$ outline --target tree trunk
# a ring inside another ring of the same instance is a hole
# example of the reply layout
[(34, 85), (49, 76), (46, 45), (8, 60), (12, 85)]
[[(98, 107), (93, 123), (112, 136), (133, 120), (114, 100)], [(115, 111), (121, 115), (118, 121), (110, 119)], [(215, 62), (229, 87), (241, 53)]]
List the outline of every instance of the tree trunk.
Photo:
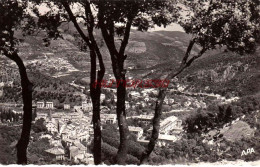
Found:
[[(100, 101), (101, 87), (100, 85), (96, 85), (95, 82), (101, 83), (102, 80), (105, 72), (105, 68), (102, 57), (94, 37), (93, 34), (94, 22), (94, 18), (91, 12), (90, 4), (86, 0), (85, 12), (88, 24), (87, 26), (88, 28), (88, 33), (89, 37), (86, 36), (82, 30), (77, 22), (76, 18), (73, 14), (69, 6), (69, 2), (62, 1), (62, 4), (69, 15), (70, 18), (81, 37), (86, 43), (88, 46), (90, 50), (91, 64), (91, 68), (90, 89), (90, 95), (92, 100), (93, 108), (93, 117), (92, 117), (94, 132), (94, 161), (95, 165), (97, 165), (101, 164), (101, 131), (100, 110)], [(96, 60), (97, 56), (99, 61), (100, 71), (98, 71), (98, 76), (96, 73), (96, 64), (97, 64)]]
[(162, 106), (164, 99), (166, 95), (166, 89), (161, 89), (159, 92), (158, 97), (156, 103), (155, 110), (155, 114), (153, 120), (153, 129), (151, 138), (147, 148), (145, 150), (142, 154), (141, 158), (140, 159), (140, 164), (142, 164), (147, 163), (149, 156), (153, 150), (156, 144), (156, 142), (159, 136), (160, 125), (160, 121), (162, 112)]
[[(101, 131), (100, 112), (100, 100), (101, 88), (100, 86), (95, 84), (96, 80), (96, 53), (92, 50), (90, 51), (91, 61), (91, 76), (90, 81), (91, 79), (90, 86), (90, 95), (92, 100), (93, 110), (93, 114), (92, 119), (93, 123), (94, 135), (94, 161), (95, 165), (101, 164)], [(102, 76), (101, 80), (103, 78)]]
[(16, 146), (17, 150), (17, 163), (20, 164), (27, 164), (27, 149), (29, 142), (30, 138), (30, 134), (32, 118), (32, 89), (33, 85), (29, 80), (27, 74), (26, 69), (23, 63), (23, 62), (16, 52), (14, 52), (11, 54), (5, 53), (5, 55), (16, 63), (19, 69), (20, 77), (21, 77), (22, 97), (24, 106), (23, 107), (24, 114), (23, 115), (23, 123), (21, 136)]
[(125, 102), (126, 91), (125, 82), (125, 75), (123, 75), (121, 74), (122, 77), (121, 78), (119, 82), (120, 82), (117, 89), (117, 110), (116, 108), (118, 122), (120, 137), (120, 143), (117, 154), (116, 159), (117, 162), (116, 163), (121, 165), (125, 165), (125, 162), (127, 158), (128, 146), (129, 133), (128, 126), (126, 121)]
[(132, 20), (132, 18), (127, 20), (126, 29), (124, 35), (124, 37), (118, 53), (115, 43), (114, 34), (115, 34), (114, 29), (115, 26), (113, 20), (109, 20), (107, 25), (105, 22), (104, 15), (103, 10), (104, 12), (104, 7), (103, 5), (105, 1), (100, 1), (98, 15), (100, 27), (102, 34), (104, 40), (106, 44), (109, 51), (112, 63), (113, 72), (116, 79), (118, 83), (116, 84), (118, 85), (117, 90), (117, 110), (116, 108), (120, 137), (120, 143), (116, 157), (116, 163), (124, 166), (127, 158), (128, 146), (129, 133), (128, 126), (126, 121), (125, 100), (126, 93), (125, 76), (124, 62), (127, 56), (125, 55), (124, 54), (129, 38)]
[[(94, 161), (95, 165), (97, 165), (101, 164), (101, 129), (100, 112), (100, 88), (97, 89), (99, 90), (93, 90), (96, 92), (92, 93), (91, 92), (91, 96), (93, 107), (93, 115), (92, 119), (93, 121), (94, 135)], [(89, 88), (92, 89), (94, 88)]]

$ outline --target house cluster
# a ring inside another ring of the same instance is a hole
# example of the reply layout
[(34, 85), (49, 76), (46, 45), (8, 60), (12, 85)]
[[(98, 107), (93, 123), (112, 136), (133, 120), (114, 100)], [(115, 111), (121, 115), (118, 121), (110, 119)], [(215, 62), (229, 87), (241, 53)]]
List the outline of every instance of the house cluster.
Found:
[[(65, 157), (68, 157), (68, 159), (77, 163), (93, 164), (93, 157), (88, 151), (86, 146), (85, 146), (80, 142), (84, 141), (89, 142), (92, 137), (93, 139), (93, 129), (91, 125), (91, 118), (84, 116), (82, 112), (64, 113), (66, 112), (57, 112), (53, 114), (41, 113), (37, 114), (37, 119), (41, 118), (45, 119), (47, 130), (53, 135), (46, 136), (46, 135), (42, 137), (48, 138), (52, 146), (53, 147), (44, 151), (51, 155), (50, 156), (54, 158), (59, 161), (65, 160)], [(69, 153), (68, 156), (65, 152), (65, 148), (69, 149)], [(65, 143), (65, 147), (61, 143)]]
[[(159, 147), (168, 145), (168, 144), (172, 143), (181, 138), (181, 132), (183, 131), (182, 126), (182, 121), (176, 117), (174, 116), (172, 116), (165, 119), (160, 122), (160, 131), (157, 144)], [(143, 143), (148, 143), (148, 141), (146, 140), (144, 140), (143, 133), (143, 129), (140, 127), (135, 127), (129, 126), (129, 131), (134, 134), (136, 135), (137, 139), (138, 142)], [(147, 126), (148, 125), (152, 123), (153, 117), (152, 115), (142, 115), (138, 116), (132, 116), (127, 118), (133, 118), (143, 123)], [(152, 127), (147, 131), (152, 131)]]
[[(73, 109), (76, 110), (81, 110), (85, 112), (93, 111), (92, 110), (92, 103), (90, 99), (88, 99), (84, 101), (83, 100), (80, 106), (73, 106)], [(36, 107), (39, 109), (54, 109), (55, 107), (54, 108), (54, 104), (53, 102), (49, 102), (40, 101), (36, 102)], [(66, 110), (71, 110), (72, 108), (70, 104), (65, 103), (63, 106), (63, 109)]]
[[(93, 128), (91, 124), (91, 118), (84, 115), (84, 112), (92, 110), (92, 106), (91, 101), (82, 101), (82, 105), (78, 106), (74, 106), (72, 111), (70, 104), (64, 104), (64, 111), (55, 112), (53, 113), (54, 110), (39, 112), (37, 114), (36, 120), (42, 118), (45, 120), (45, 124), (48, 131), (51, 135), (46, 135), (41, 137), (48, 138), (52, 148), (45, 150), (45, 152), (58, 161), (62, 161), (68, 159), (76, 163), (93, 164), (93, 156), (88, 152), (87, 147), (82, 144), (83, 141), (89, 143), (93, 137)], [(53, 109), (53, 102), (37, 102), (37, 108), (46, 109)], [(69, 151), (64, 151), (69, 148)], [(65, 147), (63, 146), (65, 142)]]
[(78, 119), (82, 119), (84, 115), (83, 114), (83, 113), (79, 111), (75, 112), (58, 112), (52, 113), (52, 111), (47, 112), (49, 113), (43, 112), (39, 112), (38, 111), (37, 116), (35, 120), (41, 119), (42, 118), (47, 122), (52, 119), (66, 122), (71, 121), (77, 120)]
[(68, 62), (69, 61), (62, 58), (53, 57), (54, 53), (49, 53), (45, 52), (44, 55), (44, 59), (39, 59), (28, 62), (28, 65), (35, 66), (39, 67), (39, 70), (42, 71), (46, 71), (46, 69), (50, 69), (49, 72), (54, 71), (56, 75), (61, 74), (65, 75), (69, 72), (74, 71), (78, 71), (75, 67)]

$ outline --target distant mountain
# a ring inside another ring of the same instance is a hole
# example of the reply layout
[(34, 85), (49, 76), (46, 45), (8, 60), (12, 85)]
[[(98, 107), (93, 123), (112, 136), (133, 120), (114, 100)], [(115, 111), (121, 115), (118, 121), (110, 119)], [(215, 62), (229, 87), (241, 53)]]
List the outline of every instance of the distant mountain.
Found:
[[(204, 90), (208, 86), (211, 91), (224, 94), (228, 92), (236, 92), (235, 94), (245, 95), (259, 92), (259, 87), (256, 81), (259, 81), (259, 67), (256, 66), (259, 64), (259, 50), (253, 55), (248, 55), (242, 56), (228, 52), (224, 52), (224, 49), (217, 49), (208, 52), (200, 59), (193, 63), (193, 65), (184, 72), (179, 78), (184, 78), (180, 81), (193, 87), (197, 87), (197, 91)], [(28, 36), (20, 46), (19, 50), (20, 54), (28, 68), (32, 70), (36, 70), (48, 76), (58, 78), (67, 83), (78, 81), (86, 86), (89, 80), (90, 62), (89, 51), (82, 52), (79, 48), (79, 40), (75, 39), (76, 30), (72, 24), (67, 25), (63, 24), (61, 28), (63, 31), (63, 39), (53, 40), (47, 48), (43, 45), (44, 32), (40, 32), (38, 36)], [(127, 77), (133, 77), (139, 79), (144, 77), (149, 78), (159, 78), (168, 73), (169, 69), (173, 69), (177, 68), (185, 52), (191, 38), (191, 36), (185, 33), (176, 31), (166, 31), (142, 32), (135, 30), (131, 30), (129, 43), (126, 49), (126, 53), (127, 57), (125, 67), (127, 70)], [(95, 30), (94, 34), (97, 38), (104, 60), (106, 68), (106, 73), (113, 77), (110, 56), (99, 30)], [(199, 52), (200, 46), (195, 46), (191, 53), (194, 55)], [(116, 45), (119, 46), (120, 42), (119, 37), (116, 37)], [(84, 29), (84, 25), (79, 25)], [(107, 74), (104, 78), (108, 78)]]
[[(248, 55), (240, 55), (235, 53), (229, 52), (225, 52), (220, 50), (216, 50), (210, 53), (214, 54), (207, 54), (203, 57), (194, 62), (191, 66), (178, 76), (179, 82), (183, 84), (188, 85), (187, 89), (191, 89), (188, 91), (203, 92), (211, 92), (221, 94), (225, 96), (227, 95), (240, 96), (252, 95), (256, 96), (260, 96), (260, 85), (259, 87), (260, 79), (260, 46), (256, 52), (256, 53)], [(162, 63), (164, 64), (159, 64), (154, 68), (155, 70), (162, 69), (157, 72), (153, 73), (152, 72), (148, 73), (146, 77), (157, 78), (170, 72), (165, 69), (173, 68), (174, 70), (174, 66), (170, 63)]]
[[(65, 25), (65, 24), (60, 27), (63, 32), (63, 39), (52, 40), (50, 46), (46, 47), (44, 44), (43, 39), (45, 36), (44, 32), (40, 32), (37, 36), (27, 36), (19, 47), (19, 51), (22, 58), (27, 66), (32, 69), (37, 70), (48, 76), (59, 78), (66, 82), (71, 82), (76, 79), (80, 78), (85, 80), (89, 80), (90, 62), (89, 51), (80, 51), (79, 45), (79, 41), (76, 37), (77, 32), (72, 24)], [(169, 63), (177, 64), (183, 55), (191, 37), (183, 32), (169, 32), (165, 31), (147, 32), (141, 32), (133, 29), (131, 32), (129, 43), (126, 49), (127, 59), (126, 58), (125, 68), (129, 69), (128, 76), (132, 76), (138, 74), (136, 77), (140, 78), (153, 67), (159, 64), (165, 63)], [(99, 30), (95, 30), (95, 35), (99, 44), (102, 55), (103, 55), (107, 73), (113, 76), (112, 72), (110, 56), (105, 44), (102, 40), (101, 33)], [(119, 46), (120, 42), (119, 37), (116, 37), (116, 45)], [(198, 52), (198, 47), (195, 47), (192, 53)], [(23, 38), (21, 33), (17, 32), (17, 36)], [(84, 25), (80, 26), (85, 29)]]

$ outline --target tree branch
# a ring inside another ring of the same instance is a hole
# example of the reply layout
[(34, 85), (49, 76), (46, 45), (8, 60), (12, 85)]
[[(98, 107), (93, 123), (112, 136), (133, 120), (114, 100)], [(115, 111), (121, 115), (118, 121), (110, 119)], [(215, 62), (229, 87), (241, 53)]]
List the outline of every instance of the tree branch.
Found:
[[(153, 129), (152, 133), (148, 146), (142, 154), (141, 158), (140, 159), (140, 164), (146, 163), (148, 160), (149, 156), (153, 150), (156, 144), (157, 139), (158, 139), (160, 127), (160, 122), (162, 111), (162, 106), (166, 93), (167, 88), (161, 88), (159, 91), (158, 97), (156, 103), (155, 112), (153, 120)], [(193, 57), (187, 62), (186, 61), (189, 56), (187, 58), (186, 54), (185, 57), (182, 59), (187, 59), (182, 61), (187, 63), (182, 63), (176, 73), (169, 73), (165, 79), (171, 79), (175, 77), (180, 74), (183, 70), (190, 66), (192, 62), (201, 57), (206, 50), (204, 47), (203, 48), (199, 53), (199, 54)], [(192, 49), (187, 49), (190, 50)]]
[(99, 84), (103, 78), (105, 72), (105, 68), (102, 56), (99, 49), (96, 41), (93, 34), (94, 22), (94, 17), (91, 10), (90, 4), (87, 0), (85, 6), (85, 10), (86, 18), (88, 23), (87, 25), (89, 37), (91, 42), (91, 46), (95, 51), (99, 61), (100, 70), (98, 71), (98, 75), (97, 80)]
[(115, 44), (112, 36), (112, 39), (111, 37), (107, 30), (107, 25), (105, 25), (104, 15), (103, 11), (104, 9), (104, 5), (102, 4), (106, 3), (104, 1), (100, 1), (99, 6), (98, 15), (99, 21), (99, 25), (106, 44), (110, 53), (111, 58), (112, 62), (113, 65), (117, 66), (116, 60), (118, 59), (117, 57), (118, 53), (116, 49)]
[(75, 27), (84, 41), (86, 42), (89, 47), (90, 45), (89, 38), (86, 36), (80, 27), (76, 20), (76, 18), (72, 12), (69, 6), (68, 2), (62, 1), (61, 2), (68, 14)]
[(123, 40), (120, 48), (119, 54), (122, 55), (124, 54), (126, 46), (127, 46), (130, 34), (131, 27), (133, 19), (134, 18), (130, 17), (127, 22), (126, 25), (126, 27)]
[(190, 53), (192, 49), (195, 42), (195, 39), (192, 39), (190, 42), (185, 54), (184, 58), (183, 56), (182, 64), (186, 64), (186, 62), (190, 55)]

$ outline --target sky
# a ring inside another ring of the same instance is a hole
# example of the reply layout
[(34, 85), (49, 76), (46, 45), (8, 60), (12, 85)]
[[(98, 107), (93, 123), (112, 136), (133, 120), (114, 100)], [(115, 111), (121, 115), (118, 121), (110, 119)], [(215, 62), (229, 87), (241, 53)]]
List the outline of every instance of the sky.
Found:
[(163, 26), (161, 27), (155, 26), (155, 28), (154, 28), (147, 30), (151, 32), (158, 31), (179, 31), (184, 32), (184, 29), (178, 24), (174, 23), (170, 25), (165, 28)]
[[(179, 31), (184, 32), (184, 30), (180, 25), (176, 23), (172, 23), (172, 24), (168, 26), (165, 29), (162, 25), (161, 27), (155, 26), (154, 28), (150, 28), (148, 31), (148, 32), (161, 31)], [(47, 4), (42, 4), (39, 8), (40, 13), (43, 14), (44, 14), (50, 10), (46, 5)]]

